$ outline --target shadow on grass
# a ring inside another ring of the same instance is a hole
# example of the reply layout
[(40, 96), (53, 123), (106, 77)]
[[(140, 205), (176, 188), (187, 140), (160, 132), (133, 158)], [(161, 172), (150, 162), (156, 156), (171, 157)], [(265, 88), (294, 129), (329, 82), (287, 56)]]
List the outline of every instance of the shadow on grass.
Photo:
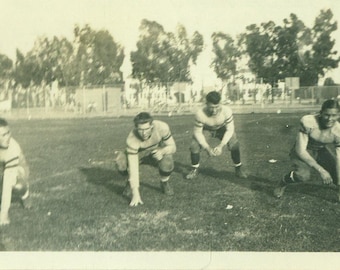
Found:
[(109, 190), (110, 191), (115, 193), (121, 196), (123, 192), (126, 184), (126, 182), (123, 176), (117, 171), (109, 169), (107, 169), (99, 167), (83, 167), (79, 168), (80, 172), (86, 176), (86, 181), (93, 184), (103, 186)]
[[(250, 190), (257, 191), (266, 195), (271, 198), (276, 199), (273, 194), (275, 188), (278, 182), (270, 179), (258, 177), (250, 174), (247, 179), (242, 179), (237, 177), (233, 172), (219, 171), (212, 168), (201, 168), (199, 172), (199, 177), (204, 177), (204, 176), (216, 178), (223, 179), (237, 185), (241, 186)], [(300, 184), (292, 184), (287, 187), (285, 193), (290, 193), (310, 196), (334, 203), (337, 202), (337, 195), (338, 189), (334, 186), (330, 186), (314, 183), (302, 183)]]
[[(127, 180), (128, 176), (124, 176), (115, 170), (98, 167), (82, 167), (79, 169), (86, 177), (86, 181), (93, 184), (103, 186), (110, 191), (122, 196), (129, 198), (129, 195), (124, 194), (125, 187), (128, 185)], [(160, 192), (161, 190), (160, 184), (158, 187), (154, 185), (141, 181), (140, 185), (156, 191)]]
[(285, 192), (285, 193), (292, 194), (299, 196), (304, 195), (310, 196), (326, 201), (333, 203), (337, 203), (338, 202), (337, 198), (338, 188), (334, 186), (329, 186), (317, 183), (301, 183), (297, 184), (293, 184), (288, 186)]

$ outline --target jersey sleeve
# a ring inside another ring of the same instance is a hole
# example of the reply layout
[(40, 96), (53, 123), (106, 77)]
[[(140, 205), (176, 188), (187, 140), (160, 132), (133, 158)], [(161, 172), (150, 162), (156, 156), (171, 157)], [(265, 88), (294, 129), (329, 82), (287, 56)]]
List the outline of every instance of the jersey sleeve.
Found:
[(199, 129), (202, 128), (203, 128), (204, 124), (203, 116), (203, 112), (204, 111), (200, 110), (196, 112), (195, 117), (194, 127)]
[(160, 133), (162, 137), (162, 141), (164, 141), (164, 142), (171, 138), (172, 136), (170, 129), (168, 124), (164, 122), (160, 122)]
[(18, 143), (13, 139), (11, 139), (11, 140), (6, 157), (5, 163), (4, 165), (5, 169), (19, 166), (21, 157), (23, 156), (22, 153), (21, 149)]
[(138, 154), (140, 147), (140, 146), (133, 133), (133, 131), (131, 131), (126, 140), (126, 150), (127, 154), (131, 155), (135, 155)]
[(225, 124), (229, 124), (229, 123), (233, 122), (233, 114), (231, 108), (227, 107), (225, 107), (225, 117), (226, 121), (225, 119)]
[(300, 119), (300, 123), (299, 132), (301, 132), (301, 133), (309, 135), (311, 132), (313, 128), (313, 124), (312, 121), (311, 116), (305, 116)]

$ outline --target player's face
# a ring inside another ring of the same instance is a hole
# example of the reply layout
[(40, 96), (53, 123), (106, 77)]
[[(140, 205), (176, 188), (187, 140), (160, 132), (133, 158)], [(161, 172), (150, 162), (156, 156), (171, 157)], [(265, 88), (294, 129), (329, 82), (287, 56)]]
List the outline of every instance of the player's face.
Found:
[(207, 106), (207, 110), (210, 116), (214, 116), (217, 115), (220, 109), (220, 104), (216, 104), (210, 103), (208, 101)]
[(339, 113), (338, 109), (334, 108), (330, 108), (322, 111), (320, 115), (320, 123), (323, 128), (329, 128), (333, 127), (333, 126), (339, 118)]
[(9, 128), (10, 127), (0, 127), (0, 148), (8, 148), (11, 136), (11, 134)]
[(150, 138), (152, 133), (153, 125), (150, 123), (146, 123), (142, 124), (138, 124), (137, 129), (137, 131), (141, 139), (144, 141)]

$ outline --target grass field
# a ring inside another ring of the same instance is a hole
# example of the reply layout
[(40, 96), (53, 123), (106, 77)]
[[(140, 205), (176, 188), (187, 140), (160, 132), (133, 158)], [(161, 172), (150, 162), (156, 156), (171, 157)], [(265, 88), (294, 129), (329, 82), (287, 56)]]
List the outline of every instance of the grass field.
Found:
[[(160, 191), (158, 170), (145, 164), (141, 168), (141, 194), (145, 205), (134, 208), (128, 206), (129, 200), (121, 196), (125, 183), (124, 178), (118, 174), (113, 165), (113, 150), (124, 148), (125, 139), (132, 126), (132, 118), (103, 118), (56, 120), (10, 120), (13, 135), (21, 144), (31, 168), (31, 192), (33, 208), (29, 210), (22, 209), (18, 203), (13, 203), (10, 213), (11, 224), (0, 229), (0, 249), (8, 251), (285, 251), (296, 252), (340, 251), (339, 237), (340, 229), (340, 204), (336, 202), (336, 189), (323, 186), (316, 176), (310, 183), (289, 187), (281, 200), (275, 199), (271, 194), (276, 183), (290, 168), (288, 153), (296, 135), (300, 114), (238, 114), (234, 116), (238, 137), (241, 144), (242, 160), (251, 177), (245, 180), (236, 178), (229, 153), (217, 158), (209, 158), (202, 153), (201, 174), (197, 180), (189, 181), (183, 178), (190, 168), (188, 145), (191, 139), (194, 116), (154, 117), (169, 122), (177, 147), (175, 158), (175, 169), (170, 181), (176, 195), (172, 197), (166, 197)], [(276, 159), (277, 163), (269, 163), (269, 159)]]

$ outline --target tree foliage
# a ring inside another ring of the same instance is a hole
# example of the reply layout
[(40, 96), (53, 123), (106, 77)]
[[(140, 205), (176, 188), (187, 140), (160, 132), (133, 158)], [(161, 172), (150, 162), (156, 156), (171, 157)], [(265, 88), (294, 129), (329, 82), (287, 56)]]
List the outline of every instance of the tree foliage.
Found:
[(74, 64), (78, 71), (75, 75), (76, 80), (81, 84), (90, 85), (100, 85), (114, 83), (122, 82), (122, 72), (119, 70), (124, 60), (124, 50), (119, 44), (115, 42), (113, 38), (108, 31), (104, 30), (98, 31), (93, 30), (89, 25), (85, 25), (83, 28), (75, 27), (74, 32), (75, 38), (74, 42), (75, 46), (75, 62)]
[(237, 74), (237, 62), (241, 55), (241, 53), (232, 37), (229, 35), (221, 32), (217, 32), (212, 34), (213, 47), (213, 51), (215, 55), (211, 65), (216, 73), (217, 77), (224, 81), (226, 81), (233, 77)]
[(132, 76), (147, 83), (153, 83), (157, 82), (163, 84), (167, 82), (184, 81), (190, 81), (190, 66), (196, 63), (197, 58), (203, 49), (203, 36), (196, 31), (190, 39), (184, 26), (178, 25), (176, 33), (166, 32), (163, 27), (163, 26), (154, 21), (149, 21), (145, 19), (141, 22), (139, 39), (137, 42), (137, 50), (132, 52), (131, 51), (132, 72)]
[(253, 24), (246, 27), (246, 32), (241, 34), (239, 42), (244, 45), (244, 51), (250, 58), (248, 65), (251, 71), (266, 82), (274, 84), (275, 81), (289, 77), (300, 77), (300, 84), (306, 86), (311, 85), (315, 85), (318, 81), (319, 76), (324, 76), (327, 70), (338, 67), (340, 58), (336, 57), (337, 53), (333, 48), (335, 41), (331, 38), (331, 34), (337, 29), (337, 23), (332, 21), (333, 15), (331, 10), (321, 10), (320, 14), (315, 20), (314, 26), (310, 29), (294, 14), (290, 14), (289, 18), (283, 20), (283, 26), (276, 26), (274, 22), (263, 23), (259, 26)]
[(86, 25), (82, 28), (75, 26), (74, 31), (74, 39), (72, 42), (64, 38), (59, 38), (55, 36), (50, 39), (46, 36), (38, 37), (35, 42), (33, 48), (25, 55), (17, 50), (16, 60), (13, 75), (16, 82), (26, 88), (32, 83), (36, 85), (49, 84), (56, 79), (61, 86), (77, 86), (82, 84), (91, 85), (101, 85), (122, 82), (122, 74), (120, 68), (124, 59), (124, 52), (122, 47), (114, 41), (113, 37), (106, 30), (94, 31), (90, 26)]

